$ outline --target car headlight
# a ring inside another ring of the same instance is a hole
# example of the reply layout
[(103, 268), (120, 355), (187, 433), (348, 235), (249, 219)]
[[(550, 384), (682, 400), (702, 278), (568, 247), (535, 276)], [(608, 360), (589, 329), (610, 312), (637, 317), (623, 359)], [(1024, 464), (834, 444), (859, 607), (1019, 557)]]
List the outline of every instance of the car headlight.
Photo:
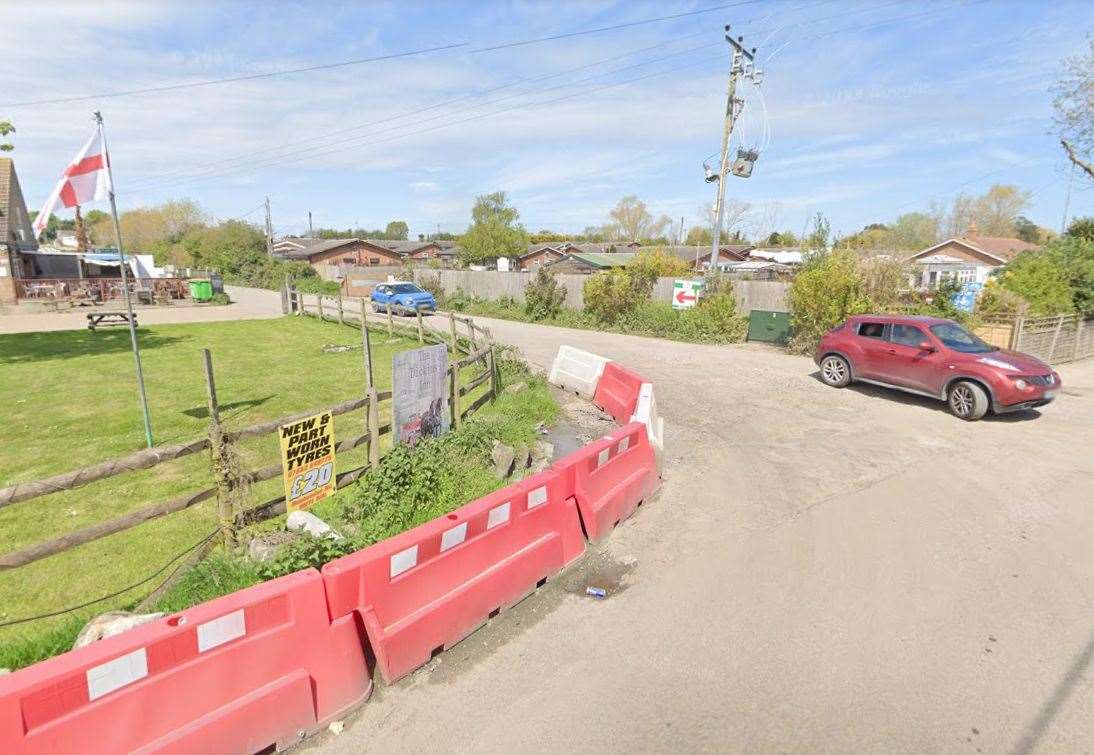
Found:
[(1028, 383), (1023, 379), (1019, 379), (1015, 381), (1015, 386), (1020, 390), (1024, 390), (1028, 387)]

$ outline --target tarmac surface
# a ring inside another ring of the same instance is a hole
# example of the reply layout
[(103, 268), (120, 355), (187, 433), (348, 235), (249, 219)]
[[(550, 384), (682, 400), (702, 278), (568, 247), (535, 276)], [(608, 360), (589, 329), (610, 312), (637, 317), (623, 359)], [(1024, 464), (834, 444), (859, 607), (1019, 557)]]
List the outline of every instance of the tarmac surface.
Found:
[[(225, 289), (233, 303), (229, 305), (173, 306), (142, 306), (136, 308), (138, 322), (141, 326), (161, 324), (220, 321), (243, 319), (264, 319), (281, 316), (280, 297), (277, 292), (227, 285)], [(98, 311), (125, 311), (125, 302), (111, 302), (95, 307), (79, 307), (59, 312), (40, 312), (20, 313), (19, 307), (0, 308), (0, 333), (14, 333), (85, 329), (87, 325), (86, 314)]]
[[(302, 747), (324, 752), (643, 752), (647, 751), (786, 752), (1090, 752), (1094, 746), (1094, 429), (1094, 360), (1062, 365), (1063, 393), (1055, 403), (1039, 410), (966, 424), (948, 414), (943, 404), (870, 386), (830, 389), (818, 381), (812, 360), (757, 346), (705, 346), (475, 318), (544, 369), (564, 342), (615, 359), (652, 379), (665, 425), (666, 464), (663, 490), (574, 568), (401, 682), (378, 689), (338, 736), (326, 734)], [(605, 601), (584, 597), (585, 586), (605, 587)]]

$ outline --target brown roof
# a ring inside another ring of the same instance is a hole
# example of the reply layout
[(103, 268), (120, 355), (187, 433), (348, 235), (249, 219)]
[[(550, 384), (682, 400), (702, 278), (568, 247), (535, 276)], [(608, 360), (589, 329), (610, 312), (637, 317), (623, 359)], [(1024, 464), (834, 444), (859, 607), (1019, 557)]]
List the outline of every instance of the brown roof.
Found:
[(1009, 261), (1022, 252), (1037, 249), (1038, 245), (1015, 238), (975, 236), (966, 236), (955, 240), (967, 243), (984, 252)]

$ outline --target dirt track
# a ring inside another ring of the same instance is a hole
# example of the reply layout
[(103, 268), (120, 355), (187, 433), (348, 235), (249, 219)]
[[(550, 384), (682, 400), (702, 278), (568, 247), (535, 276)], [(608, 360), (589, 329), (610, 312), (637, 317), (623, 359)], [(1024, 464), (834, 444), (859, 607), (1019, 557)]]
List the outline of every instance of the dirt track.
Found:
[[(667, 467), (663, 491), (572, 573), (558, 580), (401, 683), (378, 691), (342, 733), (305, 746), (331, 752), (514, 751), (887, 751), (916, 752), (1089, 751), (1094, 744), (1094, 686), (1090, 664), (1094, 635), (1094, 360), (1062, 367), (1065, 395), (1042, 411), (967, 424), (948, 415), (941, 404), (869, 387), (833, 390), (815, 380), (812, 361), (763, 348), (695, 346), (623, 336), (485, 320), (499, 340), (519, 345), (534, 363), (545, 367), (563, 342), (616, 358), (653, 379), (666, 425)], [(605, 602), (582, 597), (586, 583), (610, 588)]]

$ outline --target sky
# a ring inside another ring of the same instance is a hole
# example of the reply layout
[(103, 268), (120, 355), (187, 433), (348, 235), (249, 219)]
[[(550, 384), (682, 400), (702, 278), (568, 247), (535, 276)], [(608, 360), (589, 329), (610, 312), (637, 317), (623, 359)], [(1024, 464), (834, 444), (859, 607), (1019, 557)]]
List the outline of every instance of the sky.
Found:
[[(1069, 181), (1068, 164), (1052, 131), (1052, 87), (1063, 57), (1080, 53), (1094, 29), (1094, 6), (1087, 2), (750, 0), (689, 2), (262, 2), (0, 2), (0, 118), (16, 125), (14, 159), (29, 209), (37, 209), (92, 128), (91, 111), (102, 110), (111, 152), (120, 211), (186, 197), (214, 216), (261, 223), (263, 198), (269, 195), (277, 235), (304, 233), (309, 210), (316, 227), (382, 227), (393, 218), (407, 221), (413, 234), (465, 230), (476, 194), (506, 190), (527, 228), (573, 233), (604, 222), (620, 197), (633, 194), (686, 228), (701, 222), (715, 187), (703, 181), (703, 161), (716, 162), (721, 140), (729, 62), (724, 23), (754, 48), (763, 80), (743, 83), (744, 110), (735, 144), (763, 148), (751, 179), (728, 178), (727, 197), (749, 205), (744, 231), (801, 230), (818, 211), (842, 234), (1003, 182), (1034, 192), (1027, 216), (1048, 228), (1060, 228)], [(395, 55), (399, 57), (290, 74), (139, 94), (118, 93)], [(1075, 180), (1070, 215), (1094, 214), (1094, 188)]]

